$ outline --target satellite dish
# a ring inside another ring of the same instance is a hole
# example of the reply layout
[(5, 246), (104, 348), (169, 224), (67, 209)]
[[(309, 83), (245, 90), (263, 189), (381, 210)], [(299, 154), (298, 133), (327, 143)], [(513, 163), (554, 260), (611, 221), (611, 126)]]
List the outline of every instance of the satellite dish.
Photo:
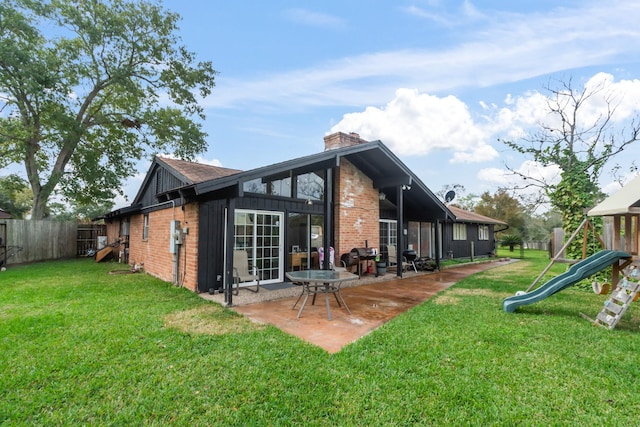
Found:
[(447, 192), (445, 196), (445, 202), (448, 203), (452, 201), (455, 197), (455, 192), (452, 190), (451, 190)]

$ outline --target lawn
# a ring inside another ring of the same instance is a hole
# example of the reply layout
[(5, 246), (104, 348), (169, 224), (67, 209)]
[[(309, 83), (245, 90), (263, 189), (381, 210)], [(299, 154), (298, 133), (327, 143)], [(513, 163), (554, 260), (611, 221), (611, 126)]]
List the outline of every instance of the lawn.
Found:
[[(595, 326), (580, 316), (580, 311), (594, 318), (607, 297), (571, 288), (513, 313), (502, 312), (502, 299), (528, 287), (549, 261), (544, 252), (526, 251), (524, 260), (471, 276), (427, 302), (407, 312), (334, 355), (271, 327), (256, 325), (229, 310), (145, 274), (108, 274), (123, 267), (115, 263), (97, 264), (88, 258), (11, 267), (0, 275), (0, 425), (342, 425), (505, 425), (578, 426), (593, 425), (624, 426), (637, 425), (640, 411), (640, 315), (633, 304), (614, 331)], [(556, 274), (565, 267), (559, 264), (550, 271)]]

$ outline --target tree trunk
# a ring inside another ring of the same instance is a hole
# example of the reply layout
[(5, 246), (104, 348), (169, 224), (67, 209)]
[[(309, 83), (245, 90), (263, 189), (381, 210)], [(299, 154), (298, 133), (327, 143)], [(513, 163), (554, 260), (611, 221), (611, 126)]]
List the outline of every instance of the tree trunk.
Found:
[(34, 193), (33, 201), (33, 205), (31, 213), (31, 220), (40, 220), (45, 218), (48, 198), (49, 194), (45, 195), (43, 190)]

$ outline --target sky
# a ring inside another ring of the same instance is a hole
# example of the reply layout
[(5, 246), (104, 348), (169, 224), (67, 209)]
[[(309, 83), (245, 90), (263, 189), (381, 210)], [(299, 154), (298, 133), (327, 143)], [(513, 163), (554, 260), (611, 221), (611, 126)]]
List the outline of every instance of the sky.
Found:
[[(537, 165), (509, 150), (499, 139), (516, 139), (541, 120), (545, 88), (570, 79), (575, 88), (604, 85), (616, 94), (618, 124), (622, 126), (640, 110), (640, 0), (514, 0), (375, 0), (272, 1), (164, 0), (164, 7), (182, 16), (179, 33), (183, 44), (201, 60), (211, 61), (219, 73), (212, 94), (201, 101), (205, 109), (208, 149), (197, 161), (231, 168), (247, 170), (324, 151), (323, 136), (337, 131), (358, 133), (364, 140), (381, 140), (434, 192), (451, 185), (463, 185), (468, 194), (492, 193), (506, 183), (505, 167), (526, 171)], [(130, 199), (117, 201), (116, 208), (131, 204), (150, 164), (142, 161), (137, 176), (128, 180), (124, 188)], [(600, 184), (608, 193), (620, 187), (605, 173)], [(623, 160), (640, 159), (640, 143), (625, 152)], [(537, 169), (539, 174), (552, 176), (558, 171)], [(598, 104), (587, 110), (596, 118)]]

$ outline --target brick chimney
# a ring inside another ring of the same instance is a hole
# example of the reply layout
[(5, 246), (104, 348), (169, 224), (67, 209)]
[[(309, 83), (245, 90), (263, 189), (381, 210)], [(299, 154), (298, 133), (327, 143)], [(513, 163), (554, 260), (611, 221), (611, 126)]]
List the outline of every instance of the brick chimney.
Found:
[(359, 134), (353, 132), (346, 134), (341, 132), (337, 132), (324, 137), (325, 147), (325, 151), (333, 149), (351, 146), (361, 144), (369, 142), (360, 138)]

